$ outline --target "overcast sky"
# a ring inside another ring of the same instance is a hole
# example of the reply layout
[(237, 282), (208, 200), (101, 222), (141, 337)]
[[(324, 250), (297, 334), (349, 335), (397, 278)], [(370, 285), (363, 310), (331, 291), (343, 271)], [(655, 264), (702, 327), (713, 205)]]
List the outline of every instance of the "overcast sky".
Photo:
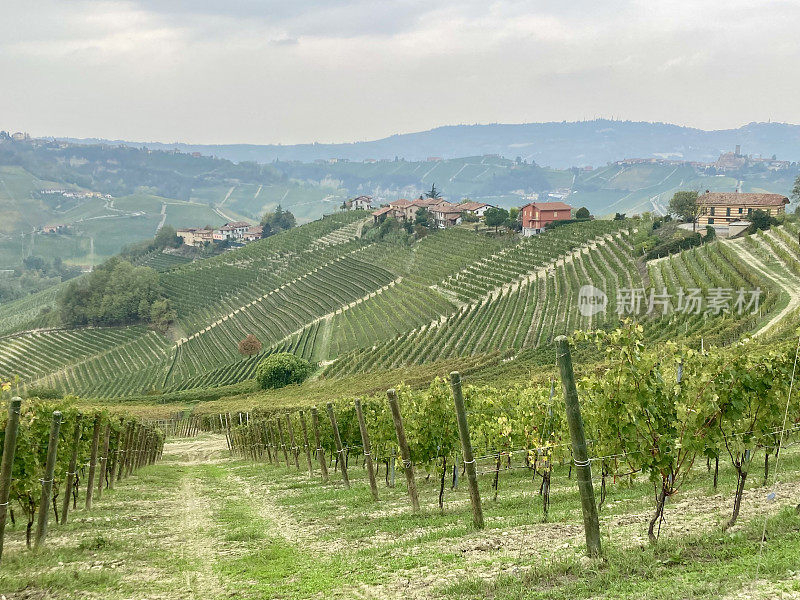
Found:
[(450, 124), (576, 120), (604, 117), (671, 122), (711, 129), (769, 120), (800, 123), (800, 0), (547, 0), (138, 0), (132, 1), (0, 0), (0, 128), (47, 135), (193, 143), (280, 143), (356, 141)]

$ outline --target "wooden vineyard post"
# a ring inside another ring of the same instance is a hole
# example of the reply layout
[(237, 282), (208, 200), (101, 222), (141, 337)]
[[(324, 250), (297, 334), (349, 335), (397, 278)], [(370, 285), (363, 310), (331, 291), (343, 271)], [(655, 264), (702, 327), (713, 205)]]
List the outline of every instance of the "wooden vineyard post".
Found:
[(2, 557), (4, 534), (7, 518), (13, 466), (21, 408), (21, 401), (20, 397), (14, 397), (9, 404), (8, 420), (6, 425), (2, 458), (2, 463), (0, 467), (0, 560)]
[(311, 410), (312, 419), (316, 448), (316, 455), (320, 466), (323, 482), (328, 482), (329, 476), (324, 454), (324, 450), (321, 443), (321, 438), (319, 428), (319, 421), (317, 407), (312, 407)]
[(278, 450), (279, 448), (277, 439), (276, 439), (274, 430), (269, 421), (265, 421), (265, 425), (264, 425), (267, 430), (270, 441), (272, 448), (272, 461), (275, 465), (280, 466), (280, 462)]
[(482, 509), (475, 464), (470, 437), (466, 412), (464, 405), (461, 378), (459, 372), (450, 372), (451, 384), (463, 457), (463, 461), (467, 476), (473, 515), (473, 524), (478, 529), (482, 529), (484, 525)]
[(412, 462), (403, 424), (395, 389), (389, 389), (387, 392), (388, 399), (394, 423), (403, 462), (404, 471), (407, 482), (407, 489), (414, 513), (419, 511), (420, 507)]
[(226, 431), (224, 420), (222, 415), (220, 412), (219, 416), (220, 424), (226, 439), (226, 445), (229, 452), (231, 451), (231, 445), (227, 430)]
[(102, 492), (106, 482), (106, 478), (108, 463), (108, 456), (110, 441), (111, 426), (110, 421), (106, 425), (103, 438), (103, 443), (100, 461), (100, 475), (98, 480), (97, 495), (98, 501), (102, 496)]
[(97, 498), (99, 501), (103, 494), (103, 487), (106, 483), (106, 473), (108, 470), (108, 447), (111, 442), (111, 420), (106, 425), (106, 429), (103, 435), (103, 450), (100, 454), (100, 477), (97, 482)]
[(363, 413), (360, 399), (354, 399), (355, 407), (357, 415), (362, 442), (362, 446), (364, 455), (373, 499), (377, 501), (379, 498), (375, 472), (372, 458), (370, 441)]
[(92, 504), (97, 460), (102, 417), (100, 413), (97, 413), (94, 418), (93, 433), (90, 460), (86, 498), (85, 503), (85, 508), (90, 511)]
[(256, 441), (258, 460), (263, 461), (265, 460), (267, 453), (267, 445), (265, 437), (259, 423), (253, 420), (250, 426), (252, 428), (254, 437)]
[(126, 450), (125, 459), (125, 471), (124, 476), (127, 477), (131, 474), (135, 460), (139, 437), (141, 428), (138, 423), (132, 423), (131, 435), (130, 435)]
[(120, 440), (122, 429), (122, 419), (120, 419), (120, 430), (113, 433), (116, 447), (113, 457), (108, 453), (109, 462), (107, 468), (107, 486), (109, 490), (114, 488), (115, 475), (118, 459), (119, 461), (119, 452)]
[(265, 422), (261, 420), (259, 427), (263, 441), (265, 453), (267, 458), (267, 462), (272, 463), (272, 448), (271, 439)]
[(77, 459), (82, 429), (82, 422), (83, 414), (77, 413), (73, 434), (70, 459), (67, 475), (62, 505), (61, 524), (64, 525), (68, 522), (68, 514), (72, 492), (74, 478), (76, 474), (77, 464)]
[(44, 477), (42, 480), (42, 493), (40, 501), (37, 525), (35, 536), (34, 548), (39, 548), (42, 544), (46, 536), (48, 521), (48, 517), (50, 506), (50, 499), (52, 494), (53, 480), (62, 414), (59, 410), (53, 412), (46, 460)]
[(339, 458), (338, 462), (341, 467), (342, 476), (345, 487), (349, 489), (350, 485), (347, 469), (347, 465), (345, 460), (344, 451), (332, 403), (326, 403), (326, 408), (332, 428), (334, 437), (334, 441), (337, 449), (337, 453)]
[(231, 450), (232, 455), (234, 449), (233, 440), (231, 435), (230, 420), (230, 413), (225, 413), (225, 422), (226, 434), (230, 442)]
[(304, 411), (300, 410), (299, 415), (303, 437), (304, 445), (304, 449), (307, 461), (307, 464), (309, 472), (309, 476), (313, 477), (313, 465), (311, 457), (309, 440), (308, 436), (306, 419), (305, 418)]
[(119, 482), (122, 478), (123, 474), (124, 464), (125, 463), (129, 440), (131, 433), (131, 424), (121, 422), (120, 436), (118, 444), (116, 466), (117, 474), (115, 479)]
[(591, 476), (591, 465), (589, 460), (584, 428), (574, 376), (570, 350), (568, 339), (562, 335), (555, 339), (557, 350), (557, 361), (559, 366), (565, 402), (567, 419), (571, 438), (574, 464), (576, 468), (577, 478), (583, 513), (587, 546), (587, 553), (589, 557), (598, 557), (601, 553), (601, 544), (598, 515)]
[(296, 468), (299, 469), (299, 450), (297, 446), (295, 438), (293, 425), (292, 425), (290, 417), (288, 413), (286, 413), (285, 417), (287, 429), (289, 434), (289, 438)]
[(133, 466), (132, 472), (134, 472), (142, 466), (147, 443), (150, 433), (149, 428), (145, 425), (141, 425), (135, 454), (135, 460)]
[(277, 418), (276, 421), (279, 435), (279, 439), (280, 443), (283, 453), (287, 469), (290, 465), (290, 462), (284, 438), (283, 431), (280, 418)]

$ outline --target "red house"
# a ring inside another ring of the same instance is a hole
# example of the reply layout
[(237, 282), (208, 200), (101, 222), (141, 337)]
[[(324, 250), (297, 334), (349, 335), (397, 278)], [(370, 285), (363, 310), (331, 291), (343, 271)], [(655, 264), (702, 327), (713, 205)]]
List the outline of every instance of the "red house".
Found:
[(562, 202), (533, 202), (526, 205), (521, 208), (521, 217), (524, 236), (530, 236), (540, 233), (544, 230), (545, 226), (553, 222), (563, 220), (568, 220), (572, 218), (572, 207)]

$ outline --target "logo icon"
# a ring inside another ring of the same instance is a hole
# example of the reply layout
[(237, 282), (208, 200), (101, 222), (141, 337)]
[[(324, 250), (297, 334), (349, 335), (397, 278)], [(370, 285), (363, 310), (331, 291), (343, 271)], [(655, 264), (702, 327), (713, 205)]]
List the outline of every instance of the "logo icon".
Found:
[(600, 312), (605, 311), (608, 303), (607, 295), (601, 290), (591, 285), (585, 285), (580, 288), (578, 296), (578, 308), (582, 316), (590, 317)]

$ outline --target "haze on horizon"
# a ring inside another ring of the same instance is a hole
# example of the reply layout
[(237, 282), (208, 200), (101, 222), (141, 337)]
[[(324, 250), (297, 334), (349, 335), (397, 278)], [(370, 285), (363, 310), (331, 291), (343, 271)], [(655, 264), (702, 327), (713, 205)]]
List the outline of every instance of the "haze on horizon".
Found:
[(568, 4), (529, 0), (403, 0), (379, 3), (369, 0), (207, 0), (45, 1), (37, 3), (9, 0), (0, 9), (0, 17), (6, 26), (0, 44), (0, 128), (29, 131), (32, 135), (198, 143), (285, 143), (359, 141), (458, 123), (570, 121), (601, 117), (668, 122), (708, 129), (733, 128), (752, 121), (800, 122), (800, 39), (795, 30), (800, 18), (800, 0), (779, 0), (768, 5), (741, 0), (655, 3), (641, 0), (575, 0)]

